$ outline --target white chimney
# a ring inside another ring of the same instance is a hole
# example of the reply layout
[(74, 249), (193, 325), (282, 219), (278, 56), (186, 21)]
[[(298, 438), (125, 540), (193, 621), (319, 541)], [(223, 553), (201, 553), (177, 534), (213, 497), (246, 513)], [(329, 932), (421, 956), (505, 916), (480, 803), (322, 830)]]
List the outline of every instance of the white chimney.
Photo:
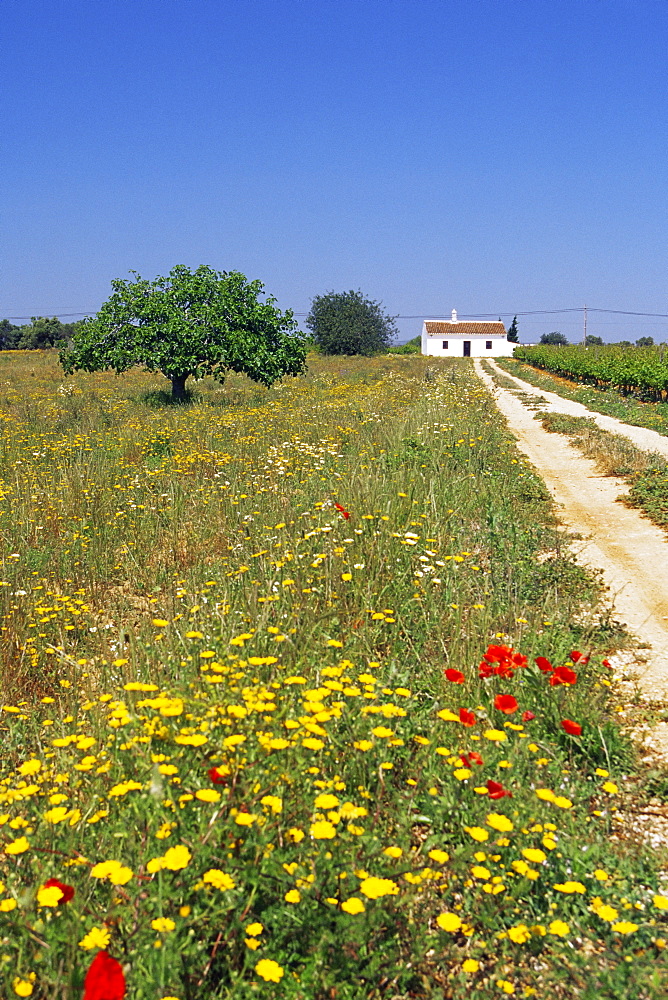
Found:
[(451, 323), (453, 323), (453, 324), (458, 322), (456, 309), (452, 309), (451, 319)]

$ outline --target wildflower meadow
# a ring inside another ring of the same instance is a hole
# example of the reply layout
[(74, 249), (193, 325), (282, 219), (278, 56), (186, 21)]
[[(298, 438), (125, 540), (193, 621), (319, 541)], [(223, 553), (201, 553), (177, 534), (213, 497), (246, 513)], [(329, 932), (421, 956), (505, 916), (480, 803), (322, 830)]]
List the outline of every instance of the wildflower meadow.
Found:
[(2, 995), (57, 1000), (199, 1000), (260, 997), (318, 1000), (529, 997), (660, 998), (668, 993), (668, 893), (660, 882), (661, 859), (618, 837), (616, 819), (635, 755), (618, 723), (615, 681), (607, 658), (623, 638), (601, 605), (598, 580), (575, 565), (543, 484), (521, 458), (493, 402), (467, 362), (394, 355), (366, 358), (309, 358), (308, 374), (265, 389), (240, 376), (197, 383), (190, 406), (169, 406), (161, 379), (145, 373), (63, 376), (54, 351), (0, 353), (2, 746), (0, 769), (0, 976)]

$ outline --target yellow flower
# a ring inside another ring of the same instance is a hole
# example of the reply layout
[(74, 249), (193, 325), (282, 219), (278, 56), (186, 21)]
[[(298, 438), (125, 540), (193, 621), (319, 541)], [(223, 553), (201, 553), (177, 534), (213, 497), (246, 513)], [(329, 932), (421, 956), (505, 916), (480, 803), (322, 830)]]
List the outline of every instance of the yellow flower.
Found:
[(266, 981), (278, 983), (284, 975), (284, 971), (280, 965), (274, 961), (269, 959), (261, 959), (255, 967), (255, 972)]
[(450, 912), (444, 912), (437, 917), (436, 922), (441, 929), (449, 933), (454, 933), (460, 930), (462, 923), (461, 919), (457, 914)]
[(265, 927), (259, 922), (254, 922), (246, 926), (245, 933), (251, 936), (256, 937), (262, 933)]
[(494, 829), (500, 832), (507, 832), (513, 830), (513, 822), (503, 814), (493, 813), (489, 813), (486, 819), (487, 824)]
[(389, 846), (382, 851), (387, 856), (393, 858), (400, 858), (403, 854), (403, 849), (397, 846)]
[(29, 849), (30, 845), (25, 836), (23, 836), (5, 845), (4, 850), (6, 854), (16, 855), (23, 853)]
[(248, 813), (239, 811), (235, 814), (234, 819), (236, 824), (242, 826), (251, 826), (255, 821), (257, 817), (253, 814)]
[(21, 997), (28, 997), (32, 995), (33, 991), (33, 983), (36, 975), (33, 972), (28, 979), (23, 979), (20, 977), (15, 977), (13, 980), (13, 987), (15, 994)]
[(472, 771), (467, 768), (458, 768), (453, 771), (453, 775), (457, 780), (462, 781), (466, 780), (471, 777)]
[(261, 941), (259, 939), (251, 937), (247, 937), (244, 939), (247, 947), (252, 950), (256, 950), (261, 945)]
[(658, 909), (663, 910), (668, 910), (668, 897), (660, 895), (655, 895), (653, 898), (653, 906)]
[(162, 867), (174, 871), (180, 870), (188, 866), (192, 856), (188, 848), (183, 845), (178, 845), (169, 848), (162, 859)]
[(54, 825), (65, 820), (69, 811), (67, 807), (61, 806), (57, 806), (44, 813), (44, 818), (46, 822)]
[(617, 794), (619, 790), (617, 785), (611, 781), (606, 781), (602, 786), (602, 790), (611, 795)]
[(612, 925), (612, 929), (623, 935), (629, 934), (635, 932), (638, 928), (639, 925), (629, 921), (621, 921)]
[(575, 881), (568, 881), (561, 884), (554, 884), (553, 888), (558, 891), (568, 894), (581, 893), (585, 893), (585, 888), (582, 883)]
[(496, 981), (496, 985), (506, 994), (511, 995), (515, 993), (515, 986), (510, 982), (506, 980), (500, 979)]
[(10, 897), (0, 900), (0, 912), (4, 913), (13, 911), (18, 905), (16, 900)]
[(175, 737), (174, 742), (180, 745), (198, 747), (208, 742), (208, 737), (201, 733), (197, 733), (192, 735), (179, 735)]
[(365, 912), (365, 907), (363, 902), (357, 897), (350, 897), (341, 904), (341, 909), (345, 912), (351, 915), (356, 915)]
[(18, 771), (24, 777), (38, 773), (42, 766), (41, 760), (36, 759), (32, 759), (25, 762), (19, 766)]
[(302, 744), (305, 748), (315, 750), (319, 750), (323, 748), (325, 744), (322, 740), (312, 737), (308, 737), (302, 740)]
[(333, 809), (340, 804), (340, 800), (334, 795), (324, 793), (317, 796), (315, 800), (315, 807), (319, 809)]
[(477, 960), (473, 959), (466, 959), (462, 964), (462, 971), (466, 973), (471, 974), (476, 972), (480, 969), (480, 964)]
[(151, 923), (151, 927), (159, 933), (170, 933), (176, 926), (175, 922), (169, 918), (163, 918), (154, 919)]
[(609, 905), (604, 904), (596, 907), (595, 910), (596, 914), (602, 919), (611, 923), (617, 920), (619, 914), (617, 909)]
[(549, 933), (556, 936), (565, 937), (570, 933), (570, 928), (568, 924), (560, 920), (553, 920), (549, 926)]
[(593, 873), (594, 878), (600, 881), (607, 881), (609, 878), (608, 874), (604, 870), (600, 869), (596, 869)]
[(399, 887), (395, 882), (389, 879), (374, 877), (367, 877), (361, 883), (359, 889), (367, 898), (374, 899), (389, 895), (395, 895), (399, 893)]
[(547, 856), (541, 849), (525, 848), (521, 852), (526, 859), (534, 863), (539, 863), (546, 860)]
[(218, 802), (222, 795), (214, 789), (200, 789), (195, 794), (195, 798), (203, 802), (212, 803)]
[(488, 880), (491, 876), (491, 872), (486, 868), (482, 866), (475, 866), (470, 870), (473, 877)]
[(277, 814), (282, 811), (283, 801), (279, 796), (267, 795), (260, 800), (262, 805), (270, 809), (272, 813)]
[(122, 865), (121, 863), (115, 860), (98, 863), (92, 868), (90, 873), (92, 877), (102, 879), (107, 878), (113, 885), (124, 885), (133, 877), (133, 873), (131, 869)]
[(293, 889), (285, 893), (284, 897), (285, 901), (291, 904), (295, 904), (299, 903), (301, 899), (301, 895), (297, 889)]
[(509, 928), (507, 933), (510, 940), (511, 940), (515, 943), (522, 944), (530, 940), (531, 934), (528, 927), (523, 924), (521, 924), (514, 927)]
[(310, 834), (315, 839), (333, 839), (336, 835), (336, 829), (334, 825), (328, 821), (324, 820), (320, 820), (312, 824), (310, 828)]
[(111, 788), (108, 794), (108, 798), (115, 797), (119, 797), (123, 796), (129, 792), (135, 790), (141, 790), (143, 787), (142, 783), (131, 780), (120, 783)]
[(110, 937), (110, 931), (105, 927), (93, 927), (84, 937), (79, 943), (79, 947), (87, 950), (91, 950), (95, 948), (105, 949), (109, 943)]
[(298, 843), (304, 838), (305, 834), (300, 828), (293, 827), (288, 830), (288, 836), (294, 843)]
[(489, 837), (489, 833), (485, 829), (475, 826), (477, 827), (464, 827), (465, 831), (475, 840), (479, 842), (485, 842)]
[(490, 741), (497, 742), (501, 742), (507, 740), (507, 735), (504, 731), (495, 729), (491, 729), (484, 732), (483, 735), (484, 738)]
[(363, 752), (370, 750), (374, 746), (373, 742), (366, 740), (360, 740), (353, 743), (354, 748), (359, 750)]
[(229, 890), (235, 887), (235, 883), (231, 876), (218, 869), (210, 869), (202, 875), (202, 880), (206, 883), (210, 884), (216, 888), (223, 890)]
[(449, 856), (448, 852), (437, 849), (434, 849), (428, 852), (429, 858), (435, 861), (439, 864), (445, 864), (449, 860)]
[(53, 907), (57, 906), (63, 897), (63, 891), (57, 886), (41, 886), (37, 892), (37, 902), (39, 907)]

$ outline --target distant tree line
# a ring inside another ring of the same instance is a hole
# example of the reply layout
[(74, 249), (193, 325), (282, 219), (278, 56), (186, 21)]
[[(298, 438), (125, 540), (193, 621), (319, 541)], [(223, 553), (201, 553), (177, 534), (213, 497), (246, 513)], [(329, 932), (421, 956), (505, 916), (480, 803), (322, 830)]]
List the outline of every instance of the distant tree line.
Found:
[(61, 346), (73, 337), (81, 325), (81, 321), (74, 323), (63, 323), (56, 317), (32, 317), (30, 324), (20, 325), (14, 325), (7, 319), (0, 320), (0, 350), (20, 350), (45, 349)]

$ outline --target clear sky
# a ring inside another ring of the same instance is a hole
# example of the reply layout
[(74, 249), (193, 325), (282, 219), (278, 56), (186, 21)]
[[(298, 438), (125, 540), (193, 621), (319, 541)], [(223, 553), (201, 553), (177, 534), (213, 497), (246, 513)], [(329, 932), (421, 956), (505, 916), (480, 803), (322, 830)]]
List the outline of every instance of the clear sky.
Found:
[[(96, 311), (111, 292), (110, 281), (133, 270), (150, 279), (178, 264), (203, 264), (261, 279), (283, 307), (306, 313), (314, 294), (358, 288), (397, 315), (501, 314), (508, 325), (513, 312), (581, 306), (666, 313), (668, 149), (668, 3), (660, 0), (1, 0), (0, 39), (3, 54), (0, 318)], [(668, 320), (629, 320), (592, 312), (588, 329), (606, 339), (647, 334), (668, 341)], [(575, 340), (581, 334), (582, 316), (521, 317), (520, 334), (526, 341), (555, 328)], [(420, 333), (420, 319), (401, 321), (402, 339)]]

